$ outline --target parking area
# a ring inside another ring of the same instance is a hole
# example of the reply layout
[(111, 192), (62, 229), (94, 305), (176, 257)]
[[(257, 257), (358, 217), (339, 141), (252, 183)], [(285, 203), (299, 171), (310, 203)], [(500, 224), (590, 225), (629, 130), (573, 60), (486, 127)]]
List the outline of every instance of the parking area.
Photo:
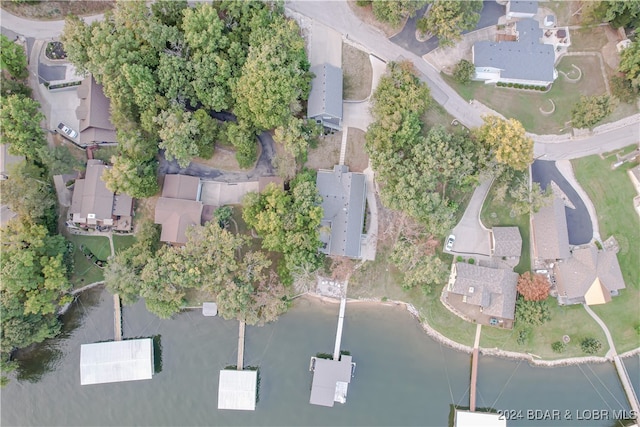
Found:
[(339, 68), (342, 68), (342, 35), (336, 31), (314, 21), (306, 28), (306, 33), (308, 41), (308, 51), (309, 61), (312, 66), (320, 64), (327, 63)]

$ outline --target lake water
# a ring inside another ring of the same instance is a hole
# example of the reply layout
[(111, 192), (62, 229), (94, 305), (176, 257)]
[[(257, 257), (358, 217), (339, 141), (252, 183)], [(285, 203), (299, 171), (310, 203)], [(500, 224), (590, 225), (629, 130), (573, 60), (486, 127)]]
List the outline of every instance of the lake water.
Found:
[[(310, 357), (319, 352), (333, 353), (338, 305), (303, 299), (276, 323), (260, 327), (246, 327), (245, 366), (259, 366), (261, 378), (257, 408), (254, 412), (217, 410), (218, 370), (236, 363), (238, 322), (205, 317), (198, 311), (184, 313), (169, 321), (160, 320), (146, 311), (141, 303), (123, 309), (125, 337), (160, 336), (162, 347), (162, 369), (152, 380), (87, 386), (80, 386), (79, 370), (80, 344), (113, 339), (112, 297), (100, 289), (85, 293), (66, 316), (67, 336), (48, 342), (24, 359), (19, 381), (14, 378), (1, 392), (1, 426), (19, 425), (110, 426), (133, 425), (176, 426), (194, 425), (327, 426), (412, 425), (447, 426), (451, 403), (468, 407), (469, 395), (470, 357), (442, 346), (428, 337), (413, 318), (402, 307), (347, 304), (342, 348), (351, 352), (357, 365), (355, 376), (350, 385), (346, 404), (328, 408), (309, 405), (311, 375), (308, 370)], [(558, 368), (534, 368), (523, 362), (481, 357), (479, 365), (478, 406), (513, 411), (518, 420), (509, 421), (509, 426), (618, 425), (614, 420), (577, 420), (575, 416), (603, 410), (613, 419), (613, 410), (630, 410), (612, 363)], [(543, 421), (527, 420), (527, 410), (561, 410), (561, 419)], [(640, 373), (640, 357), (625, 360), (637, 390)], [(565, 419), (566, 410), (573, 416), (571, 420)]]

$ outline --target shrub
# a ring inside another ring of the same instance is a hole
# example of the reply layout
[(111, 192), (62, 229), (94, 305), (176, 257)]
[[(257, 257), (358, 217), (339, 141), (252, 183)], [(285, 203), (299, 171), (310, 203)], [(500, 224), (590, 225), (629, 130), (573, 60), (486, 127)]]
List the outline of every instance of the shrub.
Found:
[(513, 88), (513, 83), (511, 82), (510, 82), (506, 85), (511, 88), (512, 86)]
[(474, 258), (469, 258), (468, 263), (470, 264), (474, 264), (475, 262)]
[(602, 250), (603, 249), (602, 244), (598, 241), (597, 240), (594, 242), (596, 247), (600, 250)]
[(619, 76), (612, 76), (610, 80), (612, 95), (624, 103), (633, 104), (637, 99), (640, 94), (640, 92), (637, 87), (634, 86), (631, 81), (623, 77)]
[(584, 352), (588, 354), (594, 354), (598, 352), (602, 347), (602, 343), (598, 340), (594, 338), (588, 337), (590, 338), (585, 338), (581, 343), (581, 347)]
[(372, 3), (372, 0), (357, 0), (356, 3), (357, 5), (361, 7), (365, 7)]
[(573, 127), (578, 128), (591, 128), (610, 114), (613, 110), (614, 106), (611, 98), (607, 95), (600, 96), (582, 96), (579, 102), (575, 104), (571, 112), (572, 122)]
[(555, 341), (557, 342), (552, 343), (551, 347), (554, 353), (563, 353), (566, 349), (566, 344), (560, 341)]
[(475, 72), (475, 66), (469, 61), (462, 59), (456, 65), (453, 72), (453, 78), (460, 83), (464, 84), (468, 84), (474, 76)]
[(517, 344), (522, 345), (526, 344), (529, 338), (530, 333), (530, 329), (526, 328), (519, 331), (517, 339)]
[(550, 319), (550, 311), (546, 301), (526, 301), (522, 296), (518, 296), (516, 303), (516, 321), (533, 326), (537, 326), (541, 325)]
[(464, 258), (462, 256), (458, 255), (456, 259), (459, 262), (463, 262), (464, 260)]

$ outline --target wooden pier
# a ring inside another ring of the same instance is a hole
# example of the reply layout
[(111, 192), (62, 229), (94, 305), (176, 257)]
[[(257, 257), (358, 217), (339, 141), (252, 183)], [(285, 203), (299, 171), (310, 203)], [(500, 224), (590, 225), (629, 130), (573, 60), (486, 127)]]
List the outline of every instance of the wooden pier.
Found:
[(246, 326), (244, 321), (240, 321), (239, 326), (238, 349), (237, 370), (242, 371), (243, 369), (243, 357), (244, 352), (245, 330), (245, 326)]
[(640, 405), (637, 396), (633, 387), (627, 371), (625, 366), (617, 353), (613, 358), (615, 367), (623, 387), (625, 393), (630, 404), (631, 410), (636, 414), (640, 414)]
[(346, 306), (346, 297), (341, 298), (339, 316), (337, 330), (334, 350), (333, 359), (338, 361), (340, 357), (340, 351), (342, 332), (343, 332), (344, 318)]
[(121, 304), (120, 299), (118, 294), (113, 295), (114, 305), (114, 341), (122, 341), (122, 319)]
[(481, 326), (479, 323), (477, 326), (472, 357), (471, 377), (470, 390), (470, 411), (475, 411), (476, 407), (476, 399), (477, 377), (478, 368), (479, 350), (479, 343), (481, 330)]

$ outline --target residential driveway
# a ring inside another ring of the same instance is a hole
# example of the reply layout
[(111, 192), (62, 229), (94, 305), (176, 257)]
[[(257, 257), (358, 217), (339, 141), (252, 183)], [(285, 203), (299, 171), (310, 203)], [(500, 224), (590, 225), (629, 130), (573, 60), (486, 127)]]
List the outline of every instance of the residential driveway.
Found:
[(369, 111), (370, 105), (368, 101), (363, 101), (359, 102), (343, 102), (343, 128), (354, 127), (366, 131), (369, 125), (372, 121), (372, 117)]
[(241, 204), (244, 196), (245, 195), (250, 192), (258, 192), (259, 188), (259, 183), (256, 181), (233, 183), (229, 183), (212, 181), (203, 181), (202, 184), (201, 200), (205, 205), (218, 206)]
[(539, 183), (544, 190), (552, 180), (558, 185), (575, 207), (575, 209), (565, 207), (570, 245), (580, 245), (585, 244), (591, 241), (593, 236), (593, 229), (590, 216), (585, 204), (576, 191), (556, 167), (555, 161), (546, 161), (536, 160), (532, 165), (531, 169), (532, 173), (532, 180)]
[(454, 228), (451, 233), (456, 236), (455, 242), (451, 251), (443, 250), (448, 253), (466, 255), (479, 255), (490, 256), (490, 234), (488, 229), (484, 228), (480, 221), (480, 214), (484, 201), (493, 181), (492, 177), (483, 180), (475, 190), (461, 220)]
[[(439, 41), (437, 37), (433, 37), (423, 42), (418, 41), (415, 36), (416, 32), (416, 23), (424, 14), (428, 6), (425, 6), (416, 13), (416, 16), (407, 20), (407, 22), (401, 32), (390, 38), (392, 42), (408, 50), (417, 55), (422, 56), (432, 51), (438, 47)], [(483, 1), (483, 7), (481, 11), (479, 21), (475, 28), (469, 31), (463, 31), (464, 34), (498, 24), (498, 19), (506, 13), (505, 6), (500, 5), (494, 0)]]
[(339, 68), (342, 68), (342, 35), (338, 32), (320, 23), (313, 21), (307, 29), (308, 43), (308, 50), (309, 62), (312, 66), (327, 63)]
[[(160, 157), (159, 174), (181, 174), (225, 182), (234, 183), (252, 181), (257, 181), (259, 177), (266, 176), (275, 176), (275, 171), (271, 162), (275, 152), (274, 147), (274, 142), (270, 134), (265, 131), (257, 137), (261, 145), (262, 151), (254, 169), (243, 172), (231, 172), (223, 171), (203, 165), (191, 162), (186, 168), (180, 168), (176, 161), (167, 161), (164, 155), (164, 151), (160, 151)], [(230, 118), (234, 116), (229, 114)]]

